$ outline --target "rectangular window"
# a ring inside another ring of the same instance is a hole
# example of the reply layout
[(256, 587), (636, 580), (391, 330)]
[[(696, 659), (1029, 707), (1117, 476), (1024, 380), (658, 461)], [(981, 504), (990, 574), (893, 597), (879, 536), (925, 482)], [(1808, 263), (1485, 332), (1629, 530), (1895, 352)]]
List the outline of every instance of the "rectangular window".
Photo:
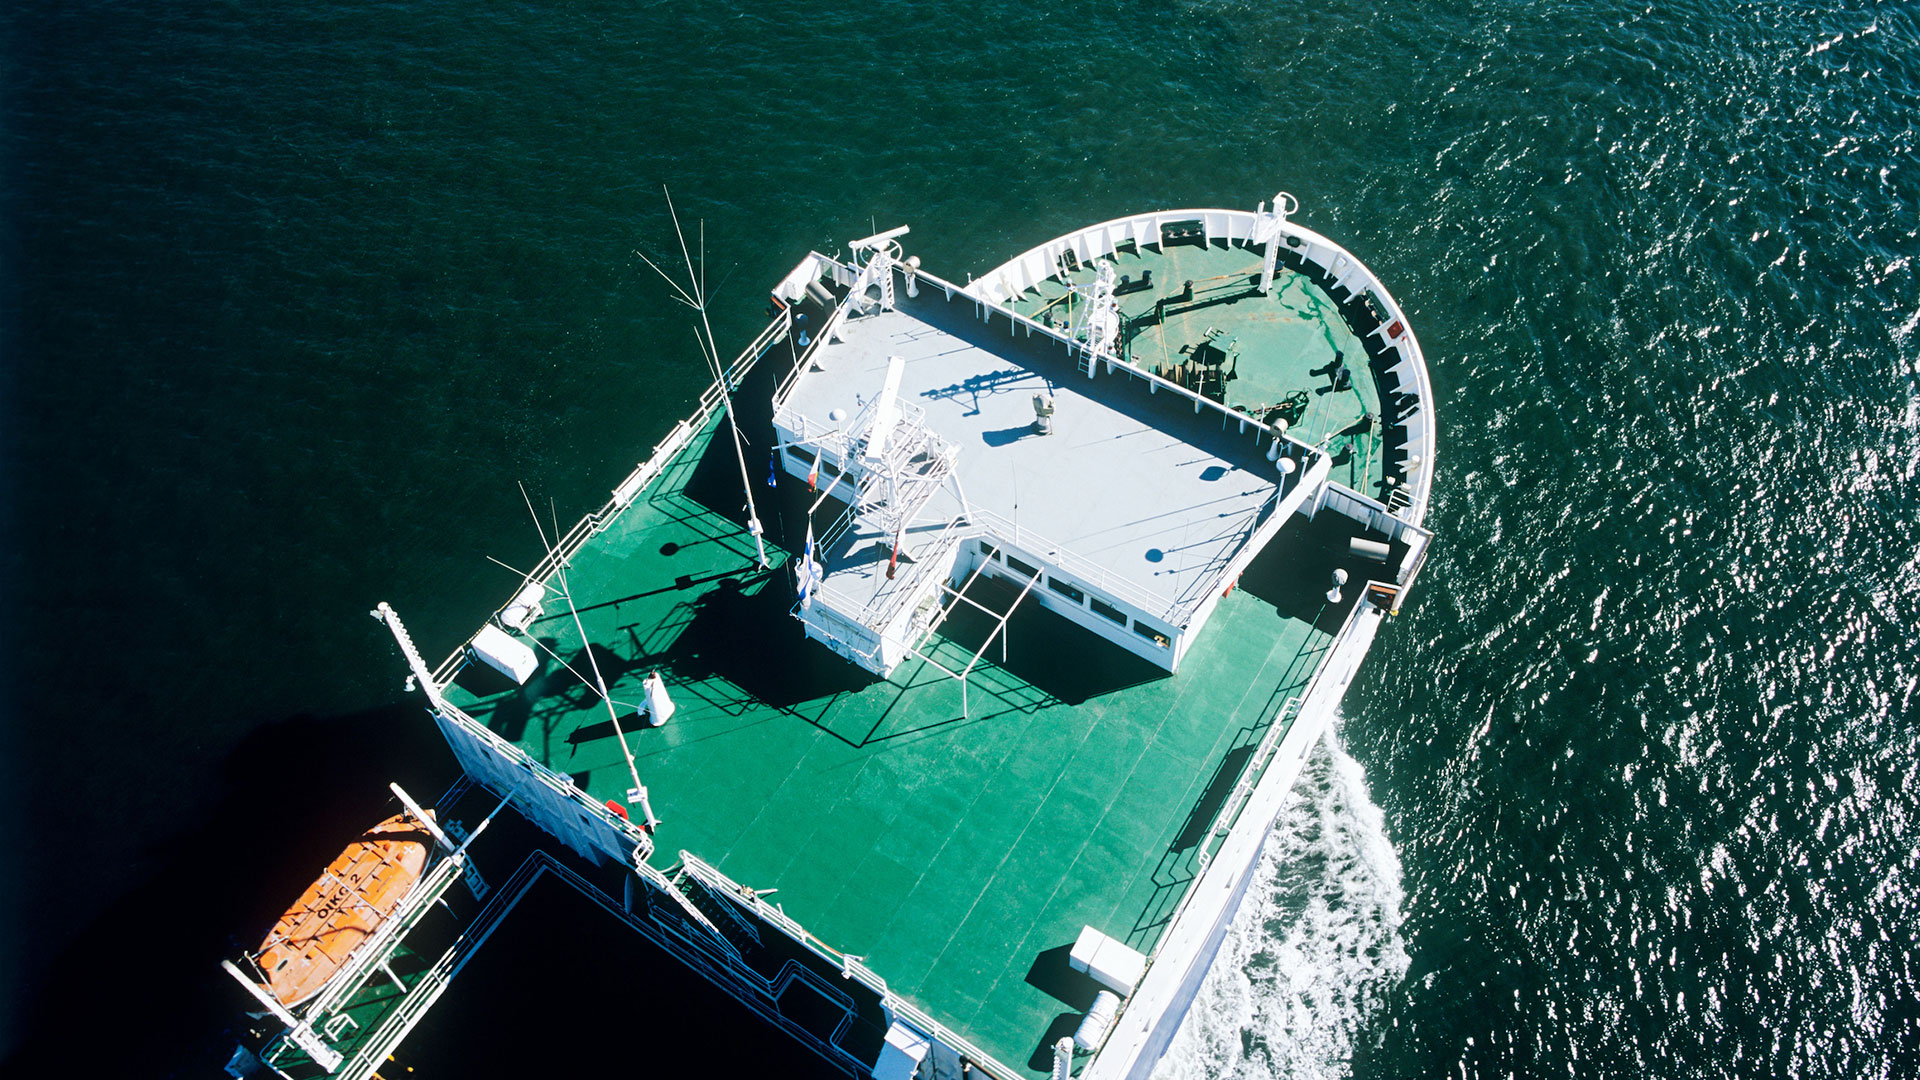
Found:
[(1052, 591), (1079, 604), (1084, 602), (1084, 594), (1079, 588), (1055, 578), (1049, 577), (1047, 584)]
[(1035, 576), (1038, 572), (1037, 568), (1026, 563), (1008, 554), (1005, 559), (1006, 565), (1015, 572), (1030, 578)]
[(811, 463), (811, 456), (804, 448), (797, 444), (789, 444), (786, 448), (786, 452), (791, 456), (803, 462)]
[(997, 548), (984, 542), (980, 544), (981, 556), (983, 560), (992, 560), (999, 556), (999, 552)]
[(1097, 597), (1090, 599), (1090, 606), (1093, 612), (1123, 627), (1127, 624), (1127, 616), (1113, 605)]
[(1132, 628), (1136, 634), (1153, 642), (1157, 647), (1164, 648), (1168, 647), (1168, 640), (1165, 635), (1156, 629), (1140, 621), (1135, 621)]

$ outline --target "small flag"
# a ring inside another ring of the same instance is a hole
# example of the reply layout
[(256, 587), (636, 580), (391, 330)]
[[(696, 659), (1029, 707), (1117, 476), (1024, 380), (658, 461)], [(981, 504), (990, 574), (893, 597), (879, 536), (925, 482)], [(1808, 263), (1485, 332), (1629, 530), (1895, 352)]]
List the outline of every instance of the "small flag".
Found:
[(901, 545), (903, 538), (902, 534), (897, 533), (890, 558), (886, 576), (889, 581), (895, 579)]
[(777, 477), (779, 469), (778, 458), (778, 453), (776, 450), (770, 458), (770, 469), (767, 481), (768, 487), (777, 488)]
[(803, 610), (809, 609), (822, 576), (821, 568), (815, 558), (815, 544), (810, 522), (807, 531), (804, 552), (797, 571), (799, 602)]
[(808, 481), (810, 492), (817, 491), (817, 485), (824, 448), (817, 449), (815, 458), (808, 474)]

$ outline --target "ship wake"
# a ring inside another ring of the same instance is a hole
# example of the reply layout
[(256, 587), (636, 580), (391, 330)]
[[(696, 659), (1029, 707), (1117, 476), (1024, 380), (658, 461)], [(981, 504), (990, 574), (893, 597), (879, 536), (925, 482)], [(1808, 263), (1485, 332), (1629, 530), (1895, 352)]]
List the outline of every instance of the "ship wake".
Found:
[(1409, 959), (1401, 933), (1403, 894), (1400, 862), (1386, 834), (1383, 812), (1369, 799), (1364, 772), (1332, 732), (1311, 754), (1263, 849), (1249, 891), (1186, 1018), (1156, 1070), (1156, 1080), (1230, 1076), (1238, 1078), (1326, 1078), (1347, 1076), (1355, 1041), (1408, 969)]

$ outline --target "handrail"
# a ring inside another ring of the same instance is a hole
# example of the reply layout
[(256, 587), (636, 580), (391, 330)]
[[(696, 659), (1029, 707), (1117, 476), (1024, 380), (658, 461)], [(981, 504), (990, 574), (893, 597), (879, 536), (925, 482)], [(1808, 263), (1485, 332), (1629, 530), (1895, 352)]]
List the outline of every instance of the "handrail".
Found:
[[(862, 603), (859, 598), (821, 582), (821, 597), (832, 596), (841, 600), (840, 611), (855, 612), (853, 622), (874, 632), (872, 648), (864, 648), (835, 633), (821, 623), (807, 618), (796, 605), (794, 613), (813, 633), (846, 656), (875, 671), (886, 644), (904, 645), (906, 650), (939, 667), (938, 663), (919, 652), (912, 640), (903, 641), (886, 630), (906, 602), (917, 594), (911, 576), (930, 571), (955, 545), (978, 534), (978, 530), (963, 519), (954, 519), (930, 545), (923, 546), (906, 580), (896, 582), (881, 590), (874, 600)], [(853, 515), (850, 510), (842, 522)]]
[[(664, 466), (683, 446), (687, 437), (679, 433), (696, 431), (711, 420), (723, 402), (723, 393), (730, 392), (783, 333), (787, 324), (784, 314), (772, 320), (725, 370), (725, 388), (716, 380), (701, 393), (695, 413), (679, 422), (653, 449), (648, 458), (635, 467), (613, 490), (617, 493), (596, 510), (580, 518), (528, 575), (528, 580), (543, 583), (569, 562), (592, 537), (613, 523), (664, 470)], [(462, 660), (464, 648), (454, 650), (432, 674), (437, 687), (448, 685)]]
[(1265, 767), (1287, 726), (1292, 714), (1297, 713), (1302, 697), (1297, 695), (1287, 699), (1276, 713), (1233, 789), (1216, 814), (1201, 842), (1201, 857), (1210, 860), (1212, 851), (1217, 849), (1217, 842), (1230, 832)]
[[(1164, 925), (1170, 928), (1175, 924), (1193, 895), (1193, 886), (1204, 872), (1218, 843), (1238, 824), (1238, 819), (1285, 732), (1290, 729), (1289, 713), (1296, 714), (1301, 703), (1311, 697), (1327, 669), (1322, 665), (1299, 694), (1293, 696), (1283, 703), (1244, 769), (1234, 788), (1215, 815), (1200, 843), (1195, 877)], [(1363, 597), (1356, 601), (1339, 630), (1329, 640), (1328, 651), (1337, 646), (1351, 630), (1364, 610), (1372, 608), (1372, 604)]]
[(844, 953), (816, 937), (776, 905), (769, 904), (755, 891), (736, 882), (698, 856), (683, 850), (680, 855), (684, 869), (714, 892), (748, 908), (758, 918), (770, 924), (816, 955), (840, 967), (844, 977), (858, 982), (881, 997), (883, 1004), (893, 1013), (905, 1017), (927, 1034), (956, 1051), (975, 1067), (1000, 1080), (1018, 1080), (1017, 1076), (996, 1059), (891, 990), (880, 976), (855, 957)]
[[(957, 518), (949, 522), (946, 528), (928, 544), (922, 546), (916, 558), (916, 565), (923, 565), (930, 571), (948, 551), (968, 537), (972, 531), (963, 519)], [(890, 588), (884, 588), (876, 599), (884, 600), (875, 619), (882, 626), (889, 624), (913, 593), (912, 589), (904, 587), (906, 582), (897, 582)]]
[[(912, 591), (897, 584), (890, 587), (884, 587), (872, 598), (864, 602), (833, 585), (830, 575), (821, 581), (820, 594), (839, 597), (848, 602), (842, 610), (858, 610), (863, 625), (867, 625), (867, 616), (871, 615), (879, 626), (884, 626), (897, 612), (898, 607)], [(971, 531), (964, 518), (954, 518), (939, 535), (920, 547), (913, 565), (931, 565), (956, 543), (967, 538)], [(850, 529), (852, 520), (857, 514), (857, 508), (849, 508), (827, 531), (818, 545), (821, 552), (827, 552)]]
[[(1163, 247), (1163, 226), (1172, 222), (1199, 220), (1207, 243), (1221, 240), (1253, 247), (1258, 216), (1248, 211), (1213, 208), (1188, 208), (1131, 215), (1090, 225), (1039, 244), (988, 270), (961, 290), (975, 299), (999, 307), (988, 292), (996, 287), (1011, 299), (1038, 279), (1058, 277), (1060, 255), (1071, 250), (1080, 264), (1117, 252), (1122, 244)], [(1386, 318), (1374, 331), (1390, 343), (1403, 342), (1425, 422), (1417, 448), (1423, 462), (1406, 520), (1422, 521), (1430, 496), (1437, 439), (1434, 430), (1432, 385), (1422, 348), (1404, 311), (1372, 269), (1337, 242), (1282, 215), (1273, 243), (1284, 243), (1329, 274), (1334, 274), (1356, 294), (1370, 293)], [(1400, 337), (1388, 339), (1385, 330), (1397, 323), (1401, 329)], [(1334, 270), (1344, 257), (1345, 266)], [(924, 269), (919, 276), (932, 278)]]
[(1096, 562), (1025, 528), (993, 511), (975, 505), (969, 509), (974, 519), (988, 525), (1004, 544), (1020, 548), (1044, 562), (1052, 562), (1093, 586), (1130, 603), (1157, 619), (1167, 620), (1173, 607), (1166, 598), (1154, 595), (1135, 583), (1124, 579)]
[(1390, 539), (1406, 541), (1414, 552), (1412, 562), (1404, 568), (1397, 585), (1403, 597), (1410, 589), (1424, 563), (1433, 538), (1432, 531), (1394, 512), (1393, 508), (1363, 493), (1343, 485), (1329, 482), (1324, 494), (1350, 501), (1373, 513), (1377, 513), (1394, 524), (1389, 531)]
[(1024, 326), (1031, 333), (1036, 331), (1067, 347), (1071, 356), (1090, 358), (1092, 362), (1126, 370), (1129, 375), (1146, 381), (1156, 389), (1172, 393), (1193, 403), (1198, 411), (1205, 408), (1220, 414), (1222, 418), (1254, 429), (1256, 439), (1262, 436), (1282, 438), (1308, 456), (1321, 453), (1318, 449), (1273, 428), (1258, 418), (1239, 411), (1151, 372), (1116, 354), (1095, 353), (1085, 342), (1023, 314), (974, 290), (980, 283), (964, 287), (948, 282), (925, 270), (917, 270), (917, 275), (950, 292), (960, 292), (993, 312), (1008, 316), (1011, 325)]
[[(961, 540), (967, 540), (964, 532), (958, 536), (953, 533), (967, 525), (956, 516), (931, 543), (921, 547), (908, 574), (927, 573)], [(900, 611), (900, 607), (914, 596), (914, 590), (905, 587), (912, 578), (908, 577), (883, 587), (876, 596), (877, 612), (873, 619), (877, 626), (887, 626)], [(876, 603), (870, 603), (867, 609), (874, 609)], [(917, 571), (923, 564), (926, 571)], [(885, 636), (885, 630), (881, 630), (881, 636)]]

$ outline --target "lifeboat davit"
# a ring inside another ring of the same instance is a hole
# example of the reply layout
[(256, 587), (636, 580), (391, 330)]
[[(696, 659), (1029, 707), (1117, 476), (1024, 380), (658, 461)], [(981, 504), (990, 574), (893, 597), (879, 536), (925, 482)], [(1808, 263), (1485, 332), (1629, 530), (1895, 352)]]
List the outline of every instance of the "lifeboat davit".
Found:
[(267, 989), (282, 1005), (291, 1008), (318, 994), (391, 915), (418, 882), (435, 840), (412, 813), (401, 813), (378, 824), (351, 843), (280, 918), (257, 952), (256, 963), (267, 981)]

